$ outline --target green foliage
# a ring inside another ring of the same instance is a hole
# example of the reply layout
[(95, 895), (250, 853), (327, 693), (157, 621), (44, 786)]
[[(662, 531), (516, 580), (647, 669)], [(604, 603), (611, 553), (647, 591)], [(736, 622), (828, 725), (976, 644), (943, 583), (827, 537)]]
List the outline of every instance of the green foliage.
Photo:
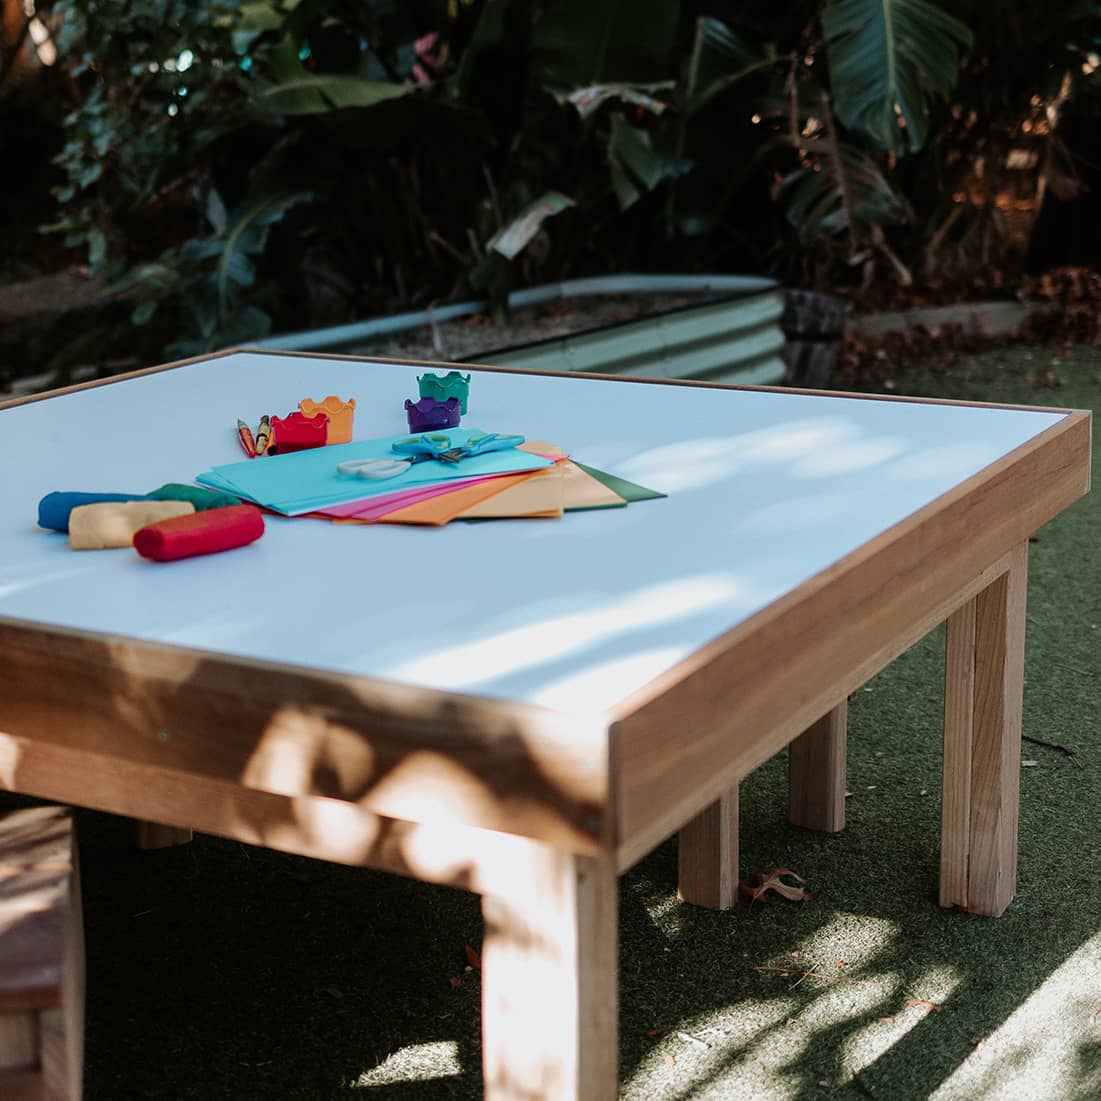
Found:
[(252, 97), (254, 106), (277, 115), (297, 115), (324, 114), (344, 108), (371, 107), (385, 101), (409, 93), (409, 87), (339, 75), (302, 76), (256, 89)]
[[(149, 0), (84, 6), (67, 0), (57, 5), (63, 29), (60, 46), (84, 92), (65, 121), (68, 139), (58, 161), (68, 180), (56, 192), (62, 214), (48, 229), (65, 234), (68, 245), (86, 247), (90, 271), (110, 276), (110, 289), (143, 295), (131, 318), (136, 326), (160, 325), (175, 350), (201, 350), (264, 336), (273, 326), (268, 306), (282, 297), (264, 270), (270, 235), (291, 208), (340, 196), (333, 179), (303, 161), (336, 132), (354, 135), (372, 113), (401, 98), (415, 98), (419, 86), (406, 82), (414, 52), (370, 47), (368, 36), (405, 17), (394, 3), (375, 3), (346, 35), (336, 35), (323, 5), (315, 0), (264, 2)], [(317, 71), (318, 56), (349, 71)], [(340, 50), (351, 41), (355, 63), (348, 67)], [(329, 125), (329, 133), (315, 129), (313, 118)]]
[[(59, 46), (70, 60), (72, 74), (88, 89), (65, 121), (68, 140), (58, 160), (69, 180), (56, 191), (62, 216), (47, 229), (64, 232), (69, 245), (86, 245), (90, 271), (109, 275), (112, 288), (125, 289), (141, 283), (149, 296), (135, 307), (131, 321), (140, 327), (153, 321), (161, 298), (176, 299), (170, 331), (186, 332), (191, 302), (200, 298), (203, 281), (216, 273), (217, 255), (196, 248), (203, 238), (190, 239), (190, 233), (204, 230), (203, 197), (216, 196), (210, 181), (210, 153), (241, 125), (245, 101), (232, 36), (238, 5), (224, 0), (195, 5), (177, 0), (142, 0), (134, 3), (93, 5), (65, 2), (58, 5), (62, 30)], [(217, 342), (227, 327), (204, 324), (191, 332)], [(227, 324), (239, 305), (225, 300), (216, 316)], [(252, 284), (241, 269), (236, 292)]]
[(683, 112), (688, 119), (704, 108), (715, 98), (747, 77), (773, 65), (775, 61), (775, 52), (770, 44), (751, 41), (736, 33), (719, 19), (706, 16), (698, 19), (689, 65), (685, 90)]
[(928, 96), (934, 94), (946, 99), (955, 87), (959, 73), (959, 48), (972, 46), (972, 33), (964, 23), (926, 0), (831, 0), (822, 11), (822, 25), (828, 52), (835, 109), (842, 122), (853, 131), (863, 131), (878, 147), (888, 150), (917, 150), (925, 143), (929, 130)]
[[(1005, 45), (1006, 57), (1027, 57), (1036, 80), (1022, 83), (1004, 60), (973, 46), (998, 37), (999, 26), (976, 0), (948, 11), (929, 0), (809, 0), (793, 5), (723, 5), (727, 20), (699, 0), (211, 0), (115, 0), (93, 4), (59, 0), (63, 55), (79, 91), (66, 121), (55, 231), (135, 299), (131, 323), (178, 352), (255, 339), (274, 329), (304, 329), (479, 291), (498, 312), (516, 284), (619, 269), (764, 270), (826, 285), (858, 271), (869, 280), (881, 262), (905, 282), (946, 212), (944, 206), (978, 157), (979, 130), (969, 119), (1037, 109), (1018, 87), (1064, 97), (1067, 75), (1078, 82), (1097, 16), (1073, 0), (1060, 13), (1033, 12), (1036, 29)], [(1087, 44), (1052, 68), (1067, 35)]]
[(857, 245), (875, 241), (878, 227), (907, 221), (909, 213), (904, 202), (893, 192), (871, 157), (858, 148), (846, 143), (837, 143), (829, 158), (814, 161), (793, 171), (781, 179), (776, 188), (787, 195), (787, 216), (804, 244), (812, 244), (817, 238), (848, 233)]
[(605, 82), (643, 82), (662, 78), (669, 72), (669, 54), (674, 42), (680, 3), (662, 0), (558, 0), (546, 5), (536, 25), (532, 45), (532, 61), (539, 79), (546, 85), (567, 88)]

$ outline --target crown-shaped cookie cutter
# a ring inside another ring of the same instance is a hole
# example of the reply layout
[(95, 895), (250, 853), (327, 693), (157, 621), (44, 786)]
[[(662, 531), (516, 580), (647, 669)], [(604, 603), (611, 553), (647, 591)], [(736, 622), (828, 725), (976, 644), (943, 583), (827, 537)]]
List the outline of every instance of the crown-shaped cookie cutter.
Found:
[(327, 444), (349, 443), (352, 438), (353, 421), (356, 402), (354, 398), (345, 401), (334, 395), (328, 395), (321, 403), (308, 398), (303, 399), (297, 404), (304, 417), (311, 418), (323, 413), (328, 416), (328, 427)]
[(461, 412), (461, 402), (456, 396), (440, 401), (433, 398), (426, 397), (414, 402), (407, 398), (404, 404), (407, 415), (409, 431), (415, 433), (459, 426)]
[(458, 398), (461, 404), (461, 414), (466, 415), (468, 408), (470, 374), (464, 375), (457, 371), (452, 371), (442, 376), (430, 373), (418, 377), (419, 391), (421, 398), (430, 397), (440, 401), (453, 397)]
[(277, 453), (282, 454), (323, 446), (327, 443), (329, 420), (327, 414), (321, 413), (311, 418), (296, 410), (283, 419), (272, 415), (271, 421)]

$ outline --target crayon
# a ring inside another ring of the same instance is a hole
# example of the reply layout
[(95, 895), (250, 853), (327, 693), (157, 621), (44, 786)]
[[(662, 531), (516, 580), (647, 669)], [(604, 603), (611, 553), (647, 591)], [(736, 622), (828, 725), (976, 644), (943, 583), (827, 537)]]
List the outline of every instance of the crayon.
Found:
[(238, 436), (243, 449), (249, 458), (256, 457), (257, 454), (255, 441), (250, 428), (246, 422), (238, 418), (237, 423)]
[(256, 433), (254, 446), (257, 456), (262, 456), (270, 450), (274, 451), (271, 446), (272, 442), (272, 432), (269, 415), (264, 414), (262, 417)]

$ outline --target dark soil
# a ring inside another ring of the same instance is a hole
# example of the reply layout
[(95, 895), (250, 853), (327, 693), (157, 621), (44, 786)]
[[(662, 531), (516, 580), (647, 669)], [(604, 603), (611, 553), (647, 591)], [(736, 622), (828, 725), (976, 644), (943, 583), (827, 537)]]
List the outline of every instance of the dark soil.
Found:
[(455, 361), (475, 361), (479, 355), (635, 320), (684, 306), (699, 304), (704, 298), (698, 294), (654, 294), (650, 295), (599, 295), (552, 302), (536, 307), (513, 311), (504, 324), (496, 324), (484, 313), (436, 324), (431, 324), (367, 341), (345, 351), (356, 354), (401, 358)]

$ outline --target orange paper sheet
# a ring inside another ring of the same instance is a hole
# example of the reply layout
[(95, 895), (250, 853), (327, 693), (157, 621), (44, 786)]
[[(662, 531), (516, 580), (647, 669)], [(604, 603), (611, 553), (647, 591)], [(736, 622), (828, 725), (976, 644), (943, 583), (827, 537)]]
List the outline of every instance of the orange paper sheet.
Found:
[(541, 474), (542, 470), (501, 476), (403, 507), (369, 522), (430, 525), (437, 526), (446, 524), (470, 508), (525, 481), (534, 474)]
[[(558, 487), (562, 482), (554, 475), (563, 462), (553, 467), (516, 475), (498, 477), (492, 481), (415, 503), (380, 517), (377, 522), (440, 525), (459, 518), (518, 518), (536, 516), (556, 517), (562, 514), (562, 495)], [(540, 440), (524, 442), (521, 448), (532, 453), (551, 457), (563, 455), (561, 447)], [(535, 475), (542, 476), (538, 482)]]
[(560, 517), (564, 510), (564, 478), (562, 470), (566, 463), (558, 463), (553, 467), (537, 471), (522, 481), (467, 509), (460, 514), (457, 519), (493, 519), (538, 517), (549, 518)]

